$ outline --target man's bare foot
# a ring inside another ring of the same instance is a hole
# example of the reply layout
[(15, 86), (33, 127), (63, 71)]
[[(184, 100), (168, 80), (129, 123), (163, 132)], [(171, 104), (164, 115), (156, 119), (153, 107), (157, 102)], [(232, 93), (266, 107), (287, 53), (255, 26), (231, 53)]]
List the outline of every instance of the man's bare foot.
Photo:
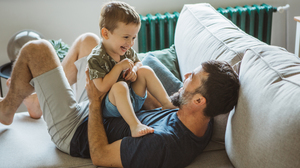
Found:
[(140, 137), (150, 133), (153, 133), (154, 131), (154, 129), (143, 124), (140, 124), (135, 127), (130, 127), (131, 131), (132, 138), (133, 137)]
[(9, 113), (9, 112), (7, 113), (5, 109), (2, 107), (6, 107), (5, 106), (2, 101), (3, 99), (4, 98), (0, 97), (0, 123), (4, 124), (5, 125), (10, 125), (12, 123), (14, 115), (14, 113)]
[(23, 102), (24, 104), (27, 108), (29, 114), (31, 118), (35, 119), (39, 119), (42, 115), (42, 110), (41, 110), (39, 102), (36, 94), (34, 93), (24, 99)]
[(6, 82), (7, 87), (9, 88), (10, 87), (11, 79), (12, 78), (8, 78)]
[[(24, 104), (27, 108), (29, 114), (31, 118), (35, 119), (39, 119), (42, 115), (42, 110), (41, 110), (37, 96), (34, 92), (33, 94), (32, 94), (24, 99), (23, 102)], [(9, 88), (10, 87), (11, 79), (12, 78), (8, 78), (6, 82), (6, 84)]]

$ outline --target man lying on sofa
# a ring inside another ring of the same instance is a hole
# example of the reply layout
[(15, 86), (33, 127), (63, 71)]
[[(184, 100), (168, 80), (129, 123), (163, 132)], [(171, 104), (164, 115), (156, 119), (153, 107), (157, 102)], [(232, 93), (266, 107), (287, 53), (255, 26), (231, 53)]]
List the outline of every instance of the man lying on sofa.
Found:
[[(184, 167), (190, 164), (198, 154), (200, 154), (209, 142), (212, 132), (213, 117), (220, 114), (227, 113), (236, 105), (238, 96), (239, 84), (237, 76), (229, 64), (223, 62), (213, 61), (205, 62), (191, 73), (185, 75), (185, 80), (182, 88), (171, 97), (173, 102), (179, 109), (164, 110), (158, 109), (146, 111), (141, 111), (136, 114), (138, 118), (142, 123), (154, 128), (154, 133), (138, 138), (131, 137), (129, 127), (122, 118), (102, 118), (101, 107), (101, 101), (105, 94), (98, 91), (85, 73), (86, 57), (92, 49), (99, 42), (99, 38), (93, 34), (84, 34), (77, 38), (61, 66), (54, 49), (48, 41), (44, 40), (31, 41), (22, 48), (12, 71), (10, 87), (8, 94), (0, 103), (0, 123), (7, 125), (12, 123), (15, 112), (24, 99), (31, 116), (39, 118), (41, 109), (52, 140), (60, 150), (73, 156), (86, 157), (91, 157), (93, 164), (98, 166), (119, 167)], [(86, 75), (86, 87), (87, 95), (77, 103), (70, 85), (80, 80), (80, 74)], [(35, 90), (36, 94), (31, 94)]]

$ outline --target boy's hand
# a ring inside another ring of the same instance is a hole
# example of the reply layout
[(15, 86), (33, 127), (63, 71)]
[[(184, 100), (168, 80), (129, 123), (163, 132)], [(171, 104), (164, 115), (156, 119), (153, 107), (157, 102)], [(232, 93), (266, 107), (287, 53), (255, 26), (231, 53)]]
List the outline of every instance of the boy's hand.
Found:
[(137, 78), (137, 75), (134, 69), (127, 69), (129, 70), (125, 70), (127, 71), (123, 73), (123, 78), (127, 81), (135, 82)]
[(133, 61), (127, 58), (124, 59), (117, 64), (118, 65), (122, 67), (122, 70), (132, 69), (134, 65)]

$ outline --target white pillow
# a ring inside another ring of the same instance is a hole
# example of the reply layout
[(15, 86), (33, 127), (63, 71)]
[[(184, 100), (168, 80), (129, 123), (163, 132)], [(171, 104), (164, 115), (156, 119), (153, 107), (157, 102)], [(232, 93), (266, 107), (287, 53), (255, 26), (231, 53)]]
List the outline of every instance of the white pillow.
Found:
[(175, 32), (175, 46), (182, 78), (184, 80), (184, 74), (192, 71), (203, 62), (211, 59), (224, 60), (233, 65), (240, 61), (244, 54), (245, 50), (251, 46), (266, 45), (266, 44), (247, 34), (240, 29), (225, 17), (215, 10), (210, 4), (204, 3), (199, 3), (201, 4), (184, 5), (178, 20)]
[(265, 167), (279, 168), (286, 167), (300, 167), (300, 59), (281, 48), (273, 46), (261, 46), (252, 48), (246, 52), (241, 64), (239, 77), (241, 85), (238, 102), (235, 112), (231, 112), (228, 119), (225, 140), (226, 151), (232, 163), (236, 167), (252, 168)]
[[(201, 4), (184, 5), (179, 17), (175, 33), (175, 47), (178, 59), (180, 72), (183, 80), (184, 80), (184, 74), (192, 71), (203, 62), (211, 59), (224, 60), (233, 65), (238, 65), (238, 63), (243, 57), (245, 50), (251, 46), (266, 45), (266, 44), (251, 36), (245, 33), (225, 17), (215, 10), (210, 4), (204, 3), (199, 3)], [(228, 114), (226, 114), (215, 117), (214, 128), (212, 140), (219, 142), (224, 143), (226, 126)]]

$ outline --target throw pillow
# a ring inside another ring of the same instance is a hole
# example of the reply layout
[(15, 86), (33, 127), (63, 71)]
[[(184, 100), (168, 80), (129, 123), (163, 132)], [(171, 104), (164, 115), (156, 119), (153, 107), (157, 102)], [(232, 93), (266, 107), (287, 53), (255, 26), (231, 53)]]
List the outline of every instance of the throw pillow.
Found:
[[(178, 62), (175, 47), (175, 45), (170, 46), (172, 47), (166, 49), (153, 51), (149, 52), (150, 53), (151, 53), (162, 63), (172, 72), (174, 76), (180, 80), (181, 80), (181, 75), (180, 75)], [(139, 60), (143, 60), (143, 58), (149, 53), (139, 53), (138, 56), (141, 59)]]
[(202, 3), (198, 4), (194, 4), (184, 5), (179, 17), (178, 20), (175, 33), (175, 46), (179, 64), (180, 72), (183, 80), (183, 75), (192, 71), (202, 63), (202, 62), (213, 59), (227, 61), (231, 65), (233, 65), (240, 61), (243, 57), (245, 50), (250, 47), (262, 45), (266, 45), (266, 44), (255, 38), (247, 34), (225, 17), (223, 15), (216, 11), (214, 7), (207, 3)]
[(183, 86), (182, 82), (171, 73), (169, 69), (156, 58), (152, 53), (148, 53), (143, 59), (142, 61), (143, 65), (146, 65), (152, 68), (156, 75), (159, 79), (166, 90), (169, 96), (176, 92)]

